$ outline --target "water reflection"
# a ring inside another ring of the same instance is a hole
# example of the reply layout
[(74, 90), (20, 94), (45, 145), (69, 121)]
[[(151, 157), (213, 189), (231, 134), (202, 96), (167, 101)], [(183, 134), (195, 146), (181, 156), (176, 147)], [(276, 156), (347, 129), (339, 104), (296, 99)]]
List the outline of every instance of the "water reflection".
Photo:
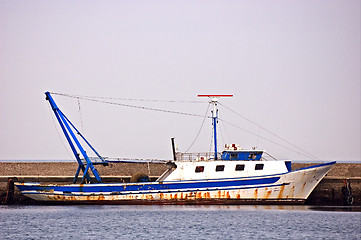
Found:
[(321, 207), (302, 205), (240, 205), (226, 206), (222, 205), (196, 206), (176, 206), (172, 205), (164, 206), (98, 205), (46, 206), (0, 206), (0, 239), (134, 239), (280, 239), (357, 239), (361, 234), (359, 220), (361, 216), (360, 207)]
[(309, 208), (310, 210), (319, 211), (327, 211), (344, 212), (361, 212), (361, 206), (310, 206)]
[[(173, 211), (217, 211), (221, 210), (240, 211), (265, 211), (269, 210), (274, 211), (324, 211), (347, 212), (361, 212), (361, 206), (320, 206), (298, 205), (159, 205), (155, 206), (131, 206), (131, 209), (137, 209), (143, 211), (158, 209), (158, 210)], [(110, 206), (108, 207), (122, 208), (129, 209), (130, 206)]]
[(46, 209), (47, 211), (70, 210), (75, 208), (81, 210), (98, 210), (111, 211), (115, 210), (124, 211), (141, 211), (145, 212), (152, 211), (321, 211), (344, 212), (361, 212), (361, 206), (321, 206), (299, 205), (68, 205), (43, 205), (0, 205), (0, 211), (13, 210), (20, 209), (25, 209), (29, 212), (33, 211), (36, 212), (40, 209)]
[[(322, 211), (345, 212), (361, 212), (361, 206), (320, 206), (298, 205), (150, 205), (107, 205), (97, 206), (91, 205), (85, 206), (80, 204), (77, 208), (98, 209), (101, 207), (104, 210), (108, 209), (109, 210), (134, 211), (194, 211)], [(71, 206), (59, 206), (67, 208)]]

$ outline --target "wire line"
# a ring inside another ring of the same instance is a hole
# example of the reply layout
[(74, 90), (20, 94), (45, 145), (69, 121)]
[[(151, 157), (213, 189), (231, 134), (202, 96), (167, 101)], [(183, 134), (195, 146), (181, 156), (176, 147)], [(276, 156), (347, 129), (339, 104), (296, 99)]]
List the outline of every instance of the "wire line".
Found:
[[(302, 151), (304, 156), (311, 157), (317, 160), (319, 160), (317, 157), (309, 153), (303, 149), (299, 147), (287, 140), (281, 137), (265, 128), (253, 121), (247, 118), (231, 109), (220, 103), (219, 104), (228, 110), (239, 116), (255, 125), (260, 128), (267, 132), (275, 137), (280, 139), (286, 143), (299, 150), (300, 151)], [(260, 137), (266, 140), (268, 140), (262, 137)], [(256, 135), (259, 137), (261, 136)], [(254, 134), (253, 132), (252, 134)]]
[(204, 124), (205, 120), (207, 117), (208, 111), (211, 103), (209, 103), (205, 114), (201, 125), (200, 129), (199, 129), (197, 134), (191, 145), (189, 147), (185, 152), (186, 153), (188, 152), (195, 142), (199, 135)]
[(107, 101), (102, 100), (94, 99), (88, 97), (84, 97), (72, 95), (55, 93), (53, 93), (51, 94), (64, 96), (72, 98), (79, 99), (96, 102), (101, 103), (109, 104), (114, 105), (122, 106), (127, 107), (137, 108), (139, 109), (150, 110), (154, 111), (170, 113), (183, 115), (199, 117), (203, 117), (205, 116), (197, 114), (181, 112), (177, 111), (169, 110), (154, 108), (142, 106), (133, 105), (121, 103), (119, 103)]
[(159, 102), (178, 103), (204, 103), (204, 101), (188, 101), (170, 100), (164, 100), (146, 99), (139, 99), (127, 98), (109, 97), (92, 96), (88, 96), (76, 95), (60, 93), (50, 92), (51, 94), (56, 95), (70, 97), (74, 98), (75, 97), (83, 98), (100, 99), (120, 100), (125, 101), (132, 101), (151, 102)]

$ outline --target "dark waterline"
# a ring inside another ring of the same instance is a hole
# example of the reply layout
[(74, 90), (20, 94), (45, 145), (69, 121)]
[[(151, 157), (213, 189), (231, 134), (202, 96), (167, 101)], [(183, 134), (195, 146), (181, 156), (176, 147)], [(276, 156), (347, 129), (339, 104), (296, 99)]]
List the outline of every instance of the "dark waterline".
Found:
[(0, 206), (0, 239), (119, 239), (361, 239), (361, 212), (348, 211), (346, 207), (341, 209), (344, 211), (323, 211), (307, 206)]

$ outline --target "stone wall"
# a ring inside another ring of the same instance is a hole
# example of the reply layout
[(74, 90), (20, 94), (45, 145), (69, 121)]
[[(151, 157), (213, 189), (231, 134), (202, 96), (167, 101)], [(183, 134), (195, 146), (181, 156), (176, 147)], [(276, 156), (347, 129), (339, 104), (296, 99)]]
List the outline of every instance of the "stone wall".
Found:
[[(54, 182), (71, 182), (77, 169), (77, 163), (65, 162), (50, 162), (52, 163), (38, 162), (25, 163), (17, 162), (0, 162), (0, 203), (4, 202), (8, 188), (8, 177), (17, 177), (21, 181)], [(311, 194), (305, 204), (316, 205), (342, 205), (343, 202), (341, 190), (343, 186), (343, 180), (348, 178), (351, 183), (353, 198), (354, 196), (354, 205), (361, 205), (361, 163), (337, 163)], [(162, 174), (167, 168), (165, 164), (149, 163), (109, 163), (111, 164), (107, 167), (98, 164), (97, 169), (105, 182), (116, 181), (129, 181), (131, 176), (141, 172), (149, 175), (153, 180)], [(310, 163), (292, 163), (293, 170), (316, 164)], [(23, 199), (18, 190), (15, 188), (15, 199)]]

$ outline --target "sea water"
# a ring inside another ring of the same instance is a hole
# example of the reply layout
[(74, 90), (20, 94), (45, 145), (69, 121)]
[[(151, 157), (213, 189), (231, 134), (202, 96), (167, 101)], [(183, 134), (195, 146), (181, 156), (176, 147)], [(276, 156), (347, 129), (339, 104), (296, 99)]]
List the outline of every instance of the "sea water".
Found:
[(340, 209), (344, 211), (325, 211), (333, 208), (316, 209), (306, 206), (125, 206), (87, 206), (0, 206), (0, 239), (361, 239), (361, 212), (354, 212), (347, 208)]

